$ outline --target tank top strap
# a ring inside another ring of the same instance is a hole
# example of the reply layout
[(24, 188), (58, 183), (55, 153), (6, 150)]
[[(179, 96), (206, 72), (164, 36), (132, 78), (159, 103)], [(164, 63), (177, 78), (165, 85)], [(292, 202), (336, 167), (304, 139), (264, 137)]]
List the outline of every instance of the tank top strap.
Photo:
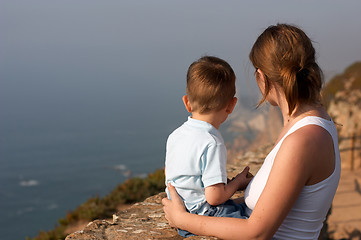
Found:
[(307, 125), (317, 125), (323, 128), (329, 132), (331, 136), (333, 136), (334, 130), (334, 124), (332, 120), (327, 120), (323, 118), (315, 116), (309, 116), (302, 118), (302, 119), (295, 123), (285, 135), (285, 137), (299, 129)]
[[(285, 138), (289, 135), (301, 128), (307, 125), (317, 125), (327, 130), (332, 137), (335, 142), (334, 136), (335, 138), (335, 135), (337, 139), (337, 131), (334, 124), (332, 120), (327, 120), (323, 118), (315, 116), (308, 116), (301, 119), (294, 124), (282, 138), (278, 143), (276, 147), (274, 148), (279, 148)], [(336, 131), (336, 136), (335, 134)]]

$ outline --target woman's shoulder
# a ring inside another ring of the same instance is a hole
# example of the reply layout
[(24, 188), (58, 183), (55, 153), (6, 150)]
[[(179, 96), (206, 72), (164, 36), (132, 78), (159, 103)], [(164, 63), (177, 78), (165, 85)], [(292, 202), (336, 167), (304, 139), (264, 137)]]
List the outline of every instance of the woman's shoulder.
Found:
[(306, 185), (316, 183), (328, 177), (333, 171), (333, 158), (334, 160), (333, 142), (332, 137), (326, 129), (318, 125), (306, 125), (286, 137), (281, 147), (280, 151), (285, 152), (292, 156), (292, 162), (288, 161), (284, 164), (291, 164), (299, 167), (307, 176)]
[(289, 135), (285, 138), (285, 142), (293, 144), (302, 146), (302, 144), (321, 144), (328, 139), (332, 139), (330, 126), (334, 124), (327, 114), (326, 116), (308, 116), (303, 118), (294, 124), (289, 131)]
[(278, 155), (284, 155), (289, 156), (286, 158), (292, 157), (293, 161), (300, 161), (301, 164), (307, 162), (311, 162), (324, 154), (324, 152), (328, 152), (332, 146), (332, 137), (326, 129), (321, 126), (313, 124), (307, 124), (295, 130), (287, 135), (284, 139), (282, 143), (278, 152)]
[(287, 136), (282, 143), (281, 148), (285, 148), (290, 149), (290, 151), (300, 150), (304, 150), (306, 153), (311, 151), (318, 152), (322, 150), (327, 142), (332, 143), (332, 137), (328, 131), (324, 128), (318, 125), (310, 124), (298, 129)]

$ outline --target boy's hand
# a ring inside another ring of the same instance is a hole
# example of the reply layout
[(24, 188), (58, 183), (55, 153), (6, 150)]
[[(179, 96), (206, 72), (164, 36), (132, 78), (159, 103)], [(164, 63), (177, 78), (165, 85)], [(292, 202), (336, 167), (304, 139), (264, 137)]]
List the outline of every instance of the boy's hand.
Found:
[(205, 188), (205, 195), (206, 199), (209, 204), (214, 206), (223, 203), (229, 199), (237, 190), (244, 190), (247, 186), (248, 184), (251, 180), (253, 176), (247, 177), (247, 176), (249, 172), (249, 167), (246, 167), (243, 171), (234, 178), (231, 180), (226, 184), (220, 183), (209, 186)]
[(245, 167), (243, 171), (236, 176), (231, 179), (232, 180), (227, 179), (227, 183), (228, 183), (232, 181), (233, 183), (233, 181), (237, 182), (238, 187), (238, 191), (241, 191), (245, 189), (253, 177), (253, 176), (249, 171), (249, 166)]

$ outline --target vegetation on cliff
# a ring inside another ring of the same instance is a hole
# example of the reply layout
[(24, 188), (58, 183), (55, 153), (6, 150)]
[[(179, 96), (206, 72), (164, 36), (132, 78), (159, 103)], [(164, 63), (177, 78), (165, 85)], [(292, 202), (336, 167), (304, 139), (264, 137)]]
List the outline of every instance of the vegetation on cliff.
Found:
[(323, 89), (322, 93), (325, 105), (328, 106), (330, 102), (335, 96), (338, 91), (346, 90), (345, 89), (345, 83), (351, 79), (353, 79), (354, 80), (350, 83), (353, 84), (349, 87), (352, 89), (361, 89), (361, 62), (355, 62), (355, 63), (351, 65), (341, 74), (337, 75), (334, 77), (329, 81), (327, 83)]
[(65, 239), (66, 235), (65, 231), (68, 227), (81, 221), (85, 221), (89, 222), (96, 219), (101, 219), (110, 218), (116, 212), (118, 207), (123, 204), (129, 204), (142, 201), (148, 197), (156, 194), (164, 190), (165, 186), (165, 180), (164, 171), (163, 169), (157, 170), (153, 173), (149, 174), (147, 178), (132, 178), (119, 185), (110, 193), (103, 198), (98, 197), (92, 197), (73, 211), (67, 213), (65, 218), (60, 219), (58, 225), (53, 230), (47, 231), (40, 231), (39, 235), (32, 239), (34, 240), (54, 240)]

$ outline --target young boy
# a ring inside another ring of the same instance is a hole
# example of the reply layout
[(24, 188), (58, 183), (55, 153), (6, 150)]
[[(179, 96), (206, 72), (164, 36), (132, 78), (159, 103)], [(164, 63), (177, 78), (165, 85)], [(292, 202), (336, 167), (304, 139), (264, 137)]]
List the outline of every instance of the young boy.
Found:
[[(248, 168), (227, 183), (226, 163), (227, 159), (227, 151), (222, 137), (218, 129), (235, 107), (237, 100), (235, 93), (235, 75), (230, 65), (223, 60), (215, 57), (205, 56), (190, 65), (187, 75), (187, 83), (186, 94), (183, 98), (184, 105), (191, 115), (185, 123), (170, 134), (167, 143), (165, 170), (166, 178), (166, 184), (171, 183), (177, 190), (189, 212), (202, 215), (245, 218), (244, 205), (235, 204), (230, 198), (237, 190), (244, 190), (251, 178), (246, 177)], [(194, 235), (178, 228), (178, 233), (185, 238)], [(168, 198), (171, 198), (167, 188)]]

